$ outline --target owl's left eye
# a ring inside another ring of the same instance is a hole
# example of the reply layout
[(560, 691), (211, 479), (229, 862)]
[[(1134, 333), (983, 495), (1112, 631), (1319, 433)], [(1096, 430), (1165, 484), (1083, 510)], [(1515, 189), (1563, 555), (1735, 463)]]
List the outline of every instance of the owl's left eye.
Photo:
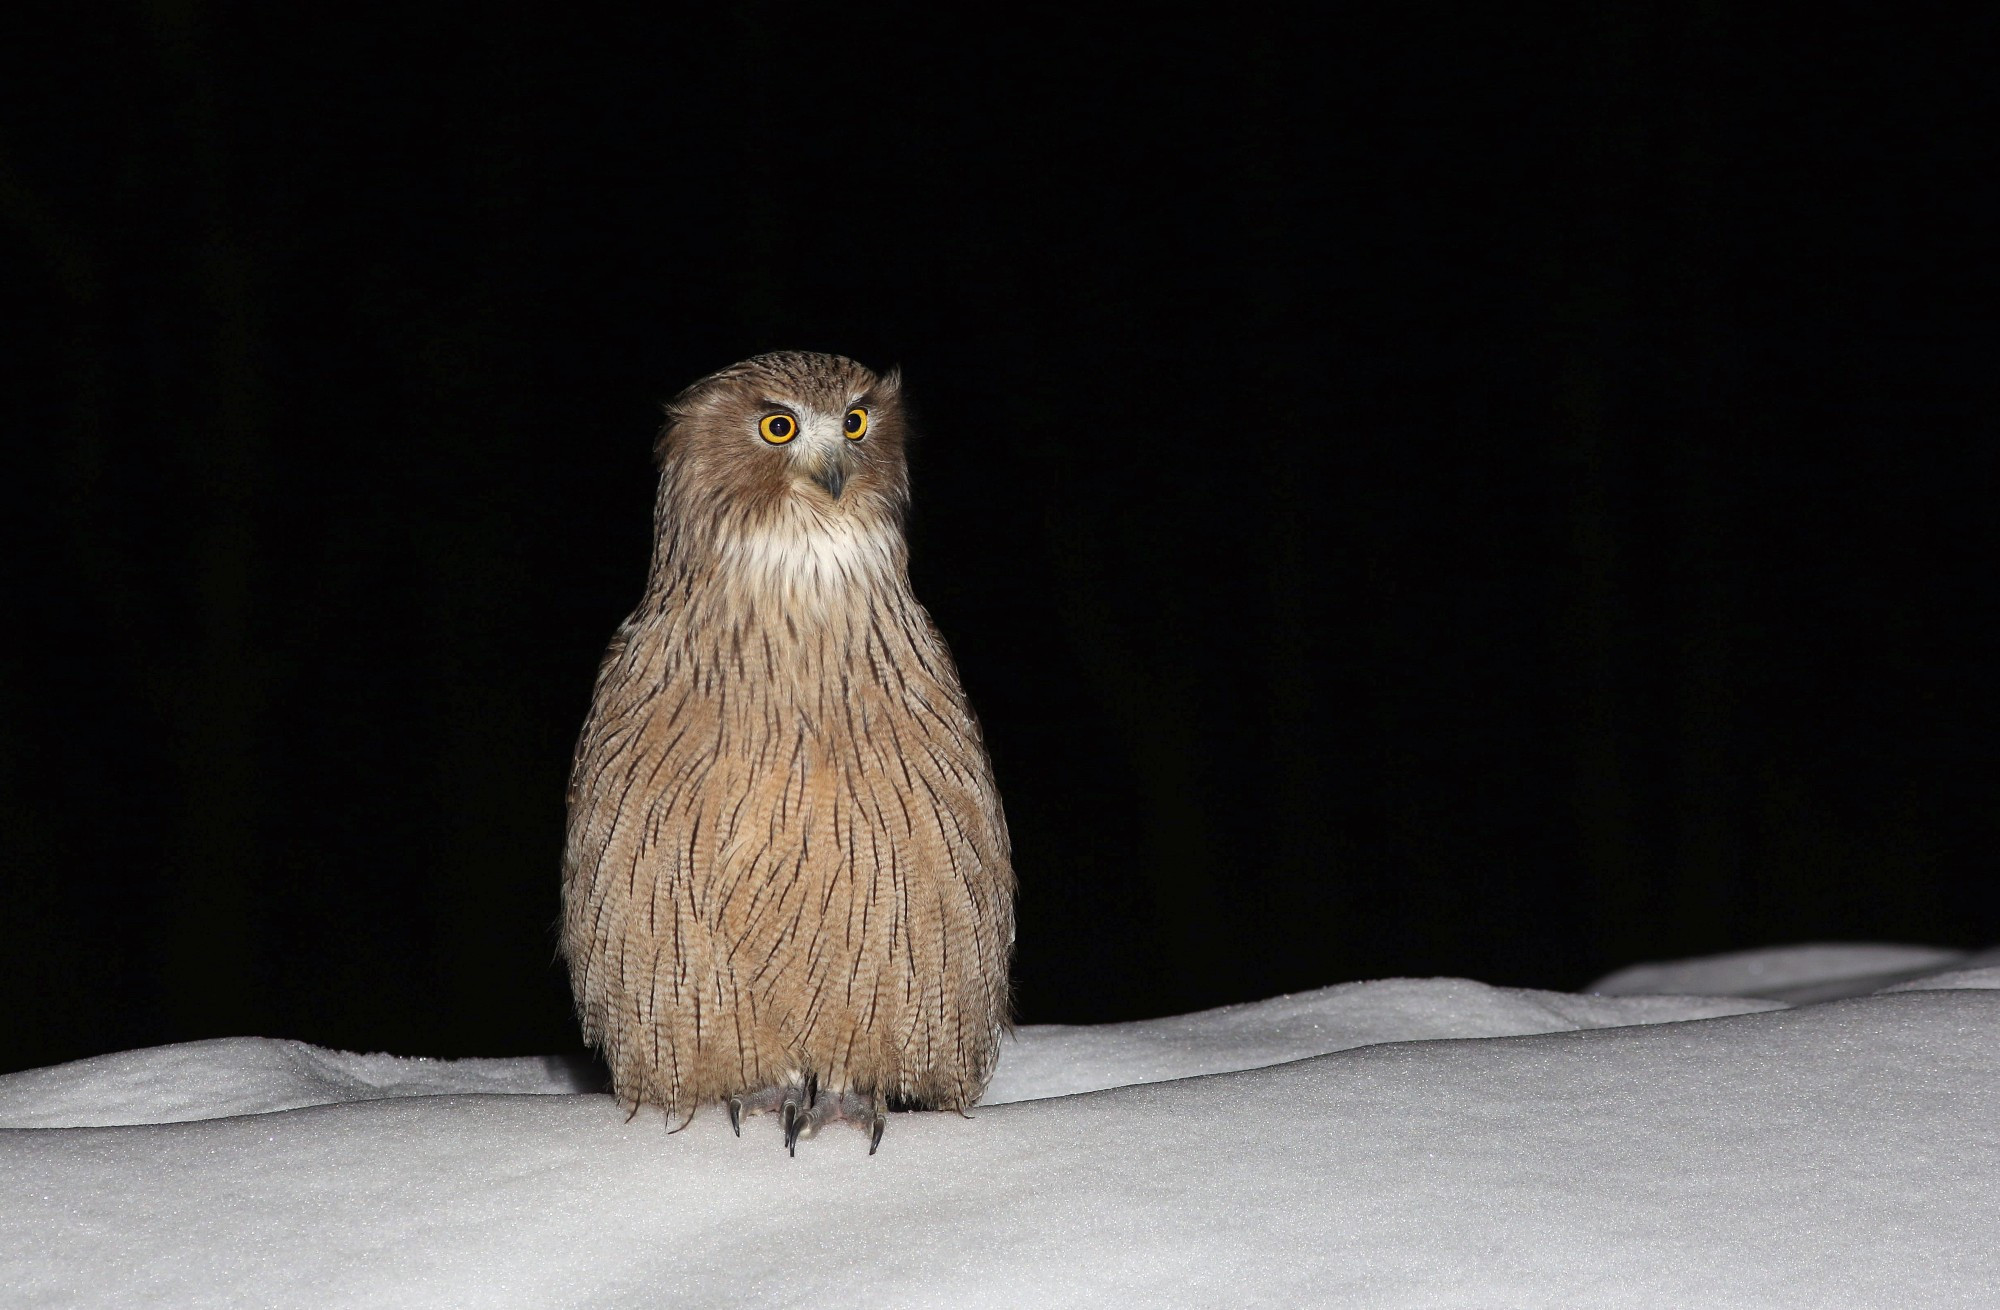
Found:
[(782, 444), (790, 441), (797, 434), (798, 424), (790, 415), (778, 413), (767, 415), (757, 424), (760, 435), (770, 444)]
[(868, 430), (869, 420), (866, 408), (856, 407), (847, 412), (843, 424), (843, 432), (850, 440), (860, 440)]

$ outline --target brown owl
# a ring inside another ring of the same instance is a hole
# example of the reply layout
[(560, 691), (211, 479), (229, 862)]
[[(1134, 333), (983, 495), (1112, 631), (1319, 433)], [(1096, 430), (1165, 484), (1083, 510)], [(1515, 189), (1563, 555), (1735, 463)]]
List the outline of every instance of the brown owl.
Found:
[(562, 942), (586, 1039), (603, 1049), (620, 1102), (689, 1117), (705, 1102), (723, 1101), (739, 1136), (744, 1112), (778, 1112), (788, 1150), (834, 1118), (864, 1124), (874, 1153), (890, 1108), (966, 1108), (986, 1087), (1008, 1015), (1014, 884), (1007, 831), (988, 758), (944, 642), (910, 588), (902, 521), (908, 498), (900, 380), (829, 354), (763, 354), (699, 380), (673, 401), (657, 450), (660, 469), (651, 569), (642, 601), (610, 642), (575, 756), (569, 792)]

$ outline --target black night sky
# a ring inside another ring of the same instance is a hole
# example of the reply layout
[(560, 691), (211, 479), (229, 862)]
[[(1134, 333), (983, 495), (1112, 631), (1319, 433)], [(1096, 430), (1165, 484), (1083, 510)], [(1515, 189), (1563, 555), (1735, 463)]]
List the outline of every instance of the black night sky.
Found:
[(1028, 1023), (1159, 1015), (1363, 977), (1442, 974), (1562, 989), (1635, 961), (1827, 938), (1985, 946), (2000, 938), (1992, 577), (1995, 180), (1984, 27), (1914, 29), (1889, 8), (1622, 3), (1172, 11), (839, 10), (408, 6), (385, 22), (346, 8), (158, 1), (50, 7), (0, 38), (0, 286), (5, 286), (5, 627), (0, 673), (0, 1070), (168, 1041), (247, 1033), (436, 1056), (572, 1051), (578, 1042), (554, 948), (565, 773), (600, 652), (645, 575), (659, 404), (698, 375), (763, 349), (826, 349), (904, 371), (924, 435), (913, 453), (915, 586), (951, 642), (995, 757), (1021, 876), (1017, 1012)]

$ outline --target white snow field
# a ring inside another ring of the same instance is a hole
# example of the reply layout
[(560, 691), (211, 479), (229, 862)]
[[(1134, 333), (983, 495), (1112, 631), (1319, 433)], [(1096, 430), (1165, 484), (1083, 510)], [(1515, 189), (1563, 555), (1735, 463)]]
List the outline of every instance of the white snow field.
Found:
[(1555, 1307), (2000, 1307), (2000, 957), (1896, 946), (1807, 946), (1625, 969), (1583, 995), (1500, 989), (1452, 978), (1358, 983), (1180, 1018), (1098, 1027), (1026, 1027), (1009, 1043), (990, 1095), (972, 1114), (897, 1114), (873, 1159), (860, 1132), (837, 1125), (787, 1158), (770, 1118), (747, 1121), (740, 1141), (714, 1109), (672, 1135), (654, 1111), (628, 1122), (578, 1059), (434, 1061), (332, 1052), (293, 1042), (245, 1037), (133, 1051), (0, 1078), (0, 1306), (1158, 1306)]

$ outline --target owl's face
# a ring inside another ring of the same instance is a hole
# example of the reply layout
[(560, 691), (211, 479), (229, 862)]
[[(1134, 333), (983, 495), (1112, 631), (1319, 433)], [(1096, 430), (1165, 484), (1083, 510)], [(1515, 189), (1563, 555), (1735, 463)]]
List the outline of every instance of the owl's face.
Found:
[(888, 564), (900, 546), (901, 515), (908, 497), (904, 452), (905, 427), (897, 375), (879, 376), (849, 359), (825, 354), (788, 353), (759, 356), (716, 373), (690, 386), (672, 405), (659, 450), (664, 477), (662, 510), (681, 541), (704, 538), (729, 557), (775, 575), (835, 578), (854, 576), (870, 560)]
[(662, 462), (690, 476), (684, 480), (726, 494), (737, 510), (754, 519), (790, 506), (809, 508), (827, 516), (897, 514), (906, 496), (899, 380), (893, 373), (885, 378), (848, 359), (825, 354), (788, 353), (759, 356), (711, 375), (688, 388), (670, 407), (672, 418), (660, 444)]

